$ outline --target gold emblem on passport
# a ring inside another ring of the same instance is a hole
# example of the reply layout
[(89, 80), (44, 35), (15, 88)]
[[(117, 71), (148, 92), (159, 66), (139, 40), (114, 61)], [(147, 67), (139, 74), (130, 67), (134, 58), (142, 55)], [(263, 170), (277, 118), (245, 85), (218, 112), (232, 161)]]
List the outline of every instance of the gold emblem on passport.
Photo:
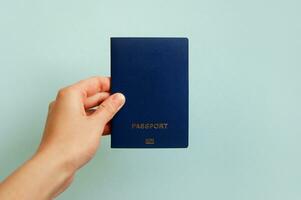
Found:
[(145, 138), (145, 144), (155, 144), (155, 142), (154, 138)]
[(158, 122), (160, 123), (132, 123), (131, 126), (132, 129), (167, 129), (168, 127), (168, 123), (162, 122)]

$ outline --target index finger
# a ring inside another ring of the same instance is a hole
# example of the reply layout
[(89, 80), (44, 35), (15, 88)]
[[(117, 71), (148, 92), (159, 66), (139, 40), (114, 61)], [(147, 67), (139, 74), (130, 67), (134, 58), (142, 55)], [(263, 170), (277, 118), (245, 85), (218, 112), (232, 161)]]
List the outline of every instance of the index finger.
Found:
[(75, 84), (70, 87), (72, 87), (77, 89), (86, 97), (93, 95), (99, 92), (106, 92), (110, 90), (110, 78), (108, 77), (104, 77), (97, 76), (82, 80)]

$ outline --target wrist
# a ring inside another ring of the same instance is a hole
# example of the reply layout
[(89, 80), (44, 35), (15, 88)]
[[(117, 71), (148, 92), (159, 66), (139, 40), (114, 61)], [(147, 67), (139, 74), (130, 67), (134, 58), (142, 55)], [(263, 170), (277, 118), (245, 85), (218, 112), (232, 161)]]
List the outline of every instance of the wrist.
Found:
[(47, 197), (51, 198), (57, 195), (65, 189), (71, 182), (74, 174), (76, 170), (74, 168), (66, 159), (59, 154), (54, 154), (54, 152), (43, 151), (39, 151), (28, 161), (32, 168), (36, 170), (37, 176), (41, 176), (39, 178), (44, 189), (41, 190), (45, 192), (43, 196), (47, 196)]
[(30, 160), (33, 162), (41, 164), (47, 168), (51, 169), (57, 173), (67, 177), (70, 176), (75, 173), (76, 169), (75, 168), (67, 158), (61, 153), (42, 149), (44, 150), (38, 150)]

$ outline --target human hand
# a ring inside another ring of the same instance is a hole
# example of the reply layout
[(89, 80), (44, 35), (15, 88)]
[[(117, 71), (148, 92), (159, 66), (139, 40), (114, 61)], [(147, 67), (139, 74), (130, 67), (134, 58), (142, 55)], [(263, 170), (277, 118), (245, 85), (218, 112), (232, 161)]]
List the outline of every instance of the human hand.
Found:
[[(109, 92), (110, 88), (110, 79), (102, 77), (95, 77), (81, 81), (75, 84), (62, 89), (58, 93), (56, 100), (51, 103), (50, 102), (48, 116), (41, 144), (37, 152), (50, 152), (58, 156), (62, 156), (69, 165), (75, 170), (79, 168), (89, 161), (94, 155), (99, 146), (100, 138), (103, 133), (107, 135), (110, 131), (108, 123), (117, 112), (121, 108), (125, 102), (125, 97), (119, 93), (114, 94), (110, 96)], [(100, 106), (94, 111), (88, 110), (96, 106)]]
[[(123, 105), (125, 102), (125, 98), (122, 94), (116, 93), (110, 96), (110, 79), (103, 77), (95, 77), (81, 81), (73, 85), (64, 88), (59, 91), (55, 101), (50, 104), (45, 128), (42, 140), (36, 154), (28, 161), (4, 181), (0, 186), (0, 198), (15, 199), (51, 199), (59, 194), (67, 188), (72, 181), (74, 175), (77, 170), (88, 162), (95, 154), (99, 146), (102, 134), (108, 134), (110, 130), (108, 123)], [(90, 109), (98, 105), (94, 112)]]

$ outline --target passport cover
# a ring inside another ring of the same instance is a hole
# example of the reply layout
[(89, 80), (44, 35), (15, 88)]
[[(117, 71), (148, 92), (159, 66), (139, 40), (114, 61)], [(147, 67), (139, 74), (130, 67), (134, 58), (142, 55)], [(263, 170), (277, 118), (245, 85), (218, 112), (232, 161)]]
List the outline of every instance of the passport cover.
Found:
[(111, 93), (120, 92), (124, 94), (126, 98), (126, 102), (122, 109), (118, 112), (112, 120), (111, 144), (111, 148), (188, 148), (188, 38), (125, 38), (115, 37), (111, 39)]

